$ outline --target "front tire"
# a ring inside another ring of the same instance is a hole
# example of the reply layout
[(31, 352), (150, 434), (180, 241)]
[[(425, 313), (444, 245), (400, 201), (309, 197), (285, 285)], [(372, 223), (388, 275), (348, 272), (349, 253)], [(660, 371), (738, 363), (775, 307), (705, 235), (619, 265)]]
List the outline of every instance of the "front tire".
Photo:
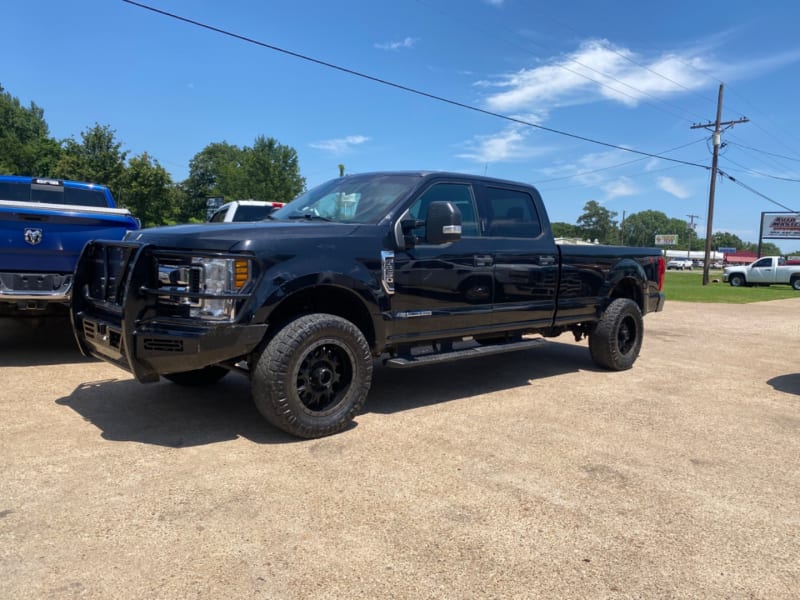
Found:
[(800, 277), (796, 277), (791, 280), (791, 285), (794, 290), (799, 291), (800, 291)]
[(643, 339), (643, 321), (641, 312), (637, 304), (633, 300), (625, 298), (616, 298), (607, 308), (594, 331), (589, 335), (589, 346), (591, 357), (597, 365), (612, 370), (619, 371), (631, 368), (639, 355)]
[(729, 281), (730, 285), (734, 287), (743, 287), (746, 283), (744, 276), (740, 274), (734, 274), (730, 276)]
[(344, 430), (363, 406), (370, 388), (372, 373), (372, 359), (369, 346), (360, 330), (353, 323), (334, 315), (318, 313), (299, 317), (278, 331), (260, 355), (252, 372), (252, 395), (257, 408), (270, 423), (288, 433), (303, 438), (316, 438), (333, 434)]

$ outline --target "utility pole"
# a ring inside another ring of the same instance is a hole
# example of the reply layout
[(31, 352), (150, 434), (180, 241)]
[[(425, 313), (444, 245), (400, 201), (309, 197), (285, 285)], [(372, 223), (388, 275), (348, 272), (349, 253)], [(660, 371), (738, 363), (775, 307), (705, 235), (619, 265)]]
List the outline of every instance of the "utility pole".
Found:
[(687, 230), (688, 231), (687, 240), (687, 259), (691, 260), (690, 252), (691, 252), (691, 239), (692, 234), (695, 230), (694, 219), (699, 218), (699, 215), (689, 214), (685, 215), (690, 219)]
[[(707, 285), (709, 280), (709, 268), (711, 247), (711, 243), (713, 232), (713, 217), (715, 193), (719, 151), (721, 144), (721, 135), (723, 126), (727, 129), (739, 123), (745, 123), (749, 121), (745, 116), (737, 120), (721, 122), (724, 84), (720, 83), (719, 89), (716, 119), (713, 125), (714, 129), (712, 138), (713, 144), (713, 153), (709, 196), (707, 226), (704, 260), (702, 285)], [(695, 124), (690, 127), (693, 129), (702, 128), (709, 129), (713, 123), (707, 123), (705, 124)]]

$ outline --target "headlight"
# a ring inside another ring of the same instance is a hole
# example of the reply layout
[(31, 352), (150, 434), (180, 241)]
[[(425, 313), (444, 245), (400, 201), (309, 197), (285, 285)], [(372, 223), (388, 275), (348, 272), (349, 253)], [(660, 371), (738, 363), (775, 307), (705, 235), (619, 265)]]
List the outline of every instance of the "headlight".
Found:
[(158, 259), (159, 303), (181, 309), (184, 316), (219, 321), (235, 319), (237, 306), (241, 301), (252, 278), (251, 262), (243, 258), (197, 257), (187, 257), (175, 258), (160, 256)]

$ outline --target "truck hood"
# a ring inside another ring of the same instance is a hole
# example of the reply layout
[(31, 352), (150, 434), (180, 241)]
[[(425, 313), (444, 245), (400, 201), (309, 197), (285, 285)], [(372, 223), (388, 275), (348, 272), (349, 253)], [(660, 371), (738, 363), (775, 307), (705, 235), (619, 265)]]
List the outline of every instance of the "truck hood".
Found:
[(126, 239), (132, 241), (139, 241), (169, 248), (220, 251), (248, 250), (266, 246), (275, 241), (289, 238), (294, 240), (301, 239), (339, 238), (351, 235), (362, 226), (358, 225), (333, 222), (298, 220), (296, 221), (268, 221), (233, 223), (216, 223), (194, 224), (152, 228), (131, 232)]

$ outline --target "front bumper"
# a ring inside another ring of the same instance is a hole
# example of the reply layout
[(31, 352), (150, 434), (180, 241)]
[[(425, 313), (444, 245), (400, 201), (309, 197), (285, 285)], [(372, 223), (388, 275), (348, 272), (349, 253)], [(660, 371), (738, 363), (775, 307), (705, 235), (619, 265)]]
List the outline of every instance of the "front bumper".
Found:
[(42, 302), (65, 303), (69, 300), (73, 281), (72, 274), (46, 273), (0, 272), (0, 301), (16, 303), (21, 302)]
[[(76, 268), (70, 311), (74, 335), (82, 354), (110, 362), (130, 372), (141, 382), (155, 382), (163, 374), (189, 371), (220, 363), (235, 362), (253, 351), (263, 338), (268, 325), (230, 322), (207, 322), (202, 319), (160, 314), (155, 250), (148, 245), (131, 242), (90, 242), (84, 250)], [(239, 294), (236, 301), (244, 307), (250, 300), (249, 294)]]

